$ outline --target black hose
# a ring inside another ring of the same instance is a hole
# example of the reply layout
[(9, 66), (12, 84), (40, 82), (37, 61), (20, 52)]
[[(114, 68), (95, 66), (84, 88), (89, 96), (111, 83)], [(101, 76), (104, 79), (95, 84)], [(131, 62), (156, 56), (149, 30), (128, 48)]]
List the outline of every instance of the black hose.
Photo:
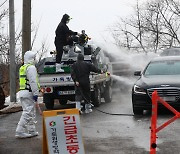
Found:
[[(111, 113), (100, 110), (96, 108), (93, 108), (96, 110), (102, 113), (110, 115), (123, 116), (135, 116), (132, 114), (118, 113)], [(82, 91), (81, 87), (79, 87), (80, 92), (85, 101), (89, 103), (89, 104), (93, 104), (92, 103), (87, 100)], [(93, 106), (94, 106), (95, 105), (93, 105)]]
[(123, 116), (135, 116), (133, 114), (119, 113), (111, 113), (100, 110), (96, 108), (94, 109), (102, 113), (110, 115)]

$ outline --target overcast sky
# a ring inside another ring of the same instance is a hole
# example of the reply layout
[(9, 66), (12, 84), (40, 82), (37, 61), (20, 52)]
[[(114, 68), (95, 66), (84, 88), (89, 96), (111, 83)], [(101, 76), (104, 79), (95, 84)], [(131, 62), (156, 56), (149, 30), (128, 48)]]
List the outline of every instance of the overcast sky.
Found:
[[(46, 38), (49, 45), (49, 50), (54, 50), (55, 48), (54, 44), (55, 30), (61, 19), (63, 14), (67, 13), (73, 18), (68, 25), (70, 29), (74, 31), (81, 32), (81, 30), (86, 30), (86, 32), (93, 40), (101, 42), (105, 38), (107, 42), (110, 37), (110, 33), (107, 32), (108, 27), (112, 26), (116, 22), (117, 22), (119, 17), (126, 17), (133, 12), (132, 6), (136, 4), (136, 0), (32, 0), (32, 23), (36, 25), (40, 22), (40, 26), (39, 29), (36, 43), (35, 48), (39, 47), (42, 40)], [(14, 0), (15, 4), (15, 10), (16, 14), (15, 18), (16, 22), (16, 26), (21, 25), (22, 19), (22, 0)]]

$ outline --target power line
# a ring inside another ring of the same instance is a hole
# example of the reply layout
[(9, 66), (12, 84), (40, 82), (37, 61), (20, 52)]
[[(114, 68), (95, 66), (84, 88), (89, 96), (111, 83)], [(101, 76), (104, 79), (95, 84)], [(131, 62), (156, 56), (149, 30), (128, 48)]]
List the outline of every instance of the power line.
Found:
[(1, 8), (7, 1), (8, 0), (6, 0), (0, 5)]

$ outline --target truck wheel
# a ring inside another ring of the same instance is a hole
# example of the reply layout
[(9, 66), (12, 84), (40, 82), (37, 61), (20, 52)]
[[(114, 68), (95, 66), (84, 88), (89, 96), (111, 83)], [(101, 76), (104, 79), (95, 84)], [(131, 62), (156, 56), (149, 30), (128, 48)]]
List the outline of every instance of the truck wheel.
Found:
[(105, 90), (103, 96), (104, 94), (104, 99), (106, 103), (108, 103), (112, 101), (112, 89), (111, 85), (107, 84), (106, 85)]
[(48, 110), (52, 110), (54, 107), (54, 100), (51, 95), (52, 94), (44, 94), (43, 97), (43, 102), (44, 102), (46, 107)]
[(99, 87), (97, 85), (93, 93), (92, 94), (92, 103), (93, 103), (95, 107), (99, 107), (101, 103), (101, 91)]

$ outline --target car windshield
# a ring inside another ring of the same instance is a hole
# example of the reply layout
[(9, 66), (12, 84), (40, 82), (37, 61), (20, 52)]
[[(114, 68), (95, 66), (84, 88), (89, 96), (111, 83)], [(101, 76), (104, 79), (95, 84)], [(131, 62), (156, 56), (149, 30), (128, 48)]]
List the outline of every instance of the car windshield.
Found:
[(180, 75), (180, 61), (154, 61), (156, 62), (152, 62), (149, 64), (144, 72), (145, 77), (146, 76), (155, 75)]

